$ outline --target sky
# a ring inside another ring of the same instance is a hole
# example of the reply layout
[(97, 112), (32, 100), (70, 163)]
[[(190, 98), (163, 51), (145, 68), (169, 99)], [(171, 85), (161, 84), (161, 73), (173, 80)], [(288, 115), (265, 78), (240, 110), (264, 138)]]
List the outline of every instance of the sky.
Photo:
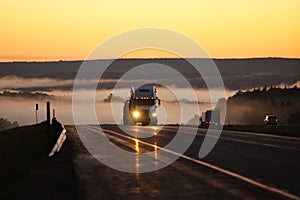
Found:
[[(190, 37), (203, 47), (211, 57), (216, 58), (280, 57), (300, 58), (300, 0), (294, 0), (200, 0), (187, 0), (183, 1), (159, 0), (146, 1), (142, 0), (53, 0), (49, 1), (43, 0), (0, 0), (0, 20), (1, 25), (0, 34), (0, 61), (30, 61), (65, 60), (80, 60), (86, 58), (91, 51), (98, 45), (110, 38), (125, 31), (146, 27), (153, 27), (170, 29)], [(142, 50), (128, 54), (123, 57), (173, 57), (174, 55), (161, 51)]]

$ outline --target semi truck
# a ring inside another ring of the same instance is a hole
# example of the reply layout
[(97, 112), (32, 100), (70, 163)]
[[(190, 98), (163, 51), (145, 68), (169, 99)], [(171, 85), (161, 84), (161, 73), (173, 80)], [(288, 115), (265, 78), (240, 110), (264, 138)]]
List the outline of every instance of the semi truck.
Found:
[(131, 90), (130, 95), (130, 99), (125, 101), (124, 103), (123, 110), (123, 124), (126, 125), (132, 125), (140, 123), (144, 126), (147, 125), (157, 125), (157, 110), (160, 105), (160, 100), (157, 96), (157, 91), (155, 86), (147, 85), (142, 85), (144, 86), (136, 87), (132, 87)]
[(204, 120), (203, 118), (202, 116), (201, 124), (214, 124), (212, 125), (218, 124), (219, 126), (220, 122), (220, 110), (218, 109), (214, 109), (216, 110), (206, 110), (206, 112), (204, 114)]

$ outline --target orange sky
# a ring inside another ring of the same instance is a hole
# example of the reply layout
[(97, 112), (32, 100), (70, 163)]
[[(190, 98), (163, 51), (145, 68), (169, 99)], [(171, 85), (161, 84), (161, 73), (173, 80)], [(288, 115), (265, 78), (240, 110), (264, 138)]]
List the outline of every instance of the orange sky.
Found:
[[(295, 57), (300, 58), (300, 1), (296, 0), (217, 0), (211, 1), (205, 0), (187, 0), (183, 1), (159, 0), (146, 1), (140, 0), (112, 0), (108, 1), (96, 0), (53, 0), (49, 1), (31, 0), (22, 1), (10, 0), (1, 0), (0, 5), (0, 17), (1, 21), (0, 40), (0, 61), (14, 61), (23, 60), (27, 61), (38, 60), (63, 60), (84, 59), (98, 44), (111, 37), (122, 32), (143, 27), (157, 27), (170, 29), (189, 36), (205, 48), (210, 56), (215, 58), (266, 57)], [(151, 51), (147, 50), (129, 54), (126, 57), (172, 57), (172, 55), (161, 51)]]

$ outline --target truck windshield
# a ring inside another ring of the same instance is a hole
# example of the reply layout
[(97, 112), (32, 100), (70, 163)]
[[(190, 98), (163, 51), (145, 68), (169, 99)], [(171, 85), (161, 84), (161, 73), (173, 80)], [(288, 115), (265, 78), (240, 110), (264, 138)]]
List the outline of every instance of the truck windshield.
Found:
[(152, 99), (144, 99), (140, 100), (137, 100), (136, 103), (137, 106), (147, 106), (150, 105), (148, 106), (154, 105), (155, 102), (154, 101), (156, 100)]

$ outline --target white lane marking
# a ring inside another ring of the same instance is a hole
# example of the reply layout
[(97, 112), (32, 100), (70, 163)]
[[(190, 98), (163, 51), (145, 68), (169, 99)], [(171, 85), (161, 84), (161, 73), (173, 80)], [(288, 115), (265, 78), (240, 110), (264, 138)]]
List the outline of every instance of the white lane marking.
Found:
[[(218, 140), (223, 140), (237, 142), (248, 144), (259, 145), (274, 148), (284, 149), (289, 150), (296, 151), (300, 151), (300, 149), (295, 148), (288, 146), (281, 146), (273, 144), (266, 143), (260, 142), (251, 141), (238, 139), (233, 138), (228, 135), (224, 134), (222, 134), (219, 138), (213, 135), (207, 135), (207, 137), (216, 138), (220, 139)], [(186, 131), (182, 131), (182, 133), (188, 134), (192, 134)], [(205, 136), (205, 134), (204, 134), (199, 133), (196, 135)], [(166, 128), (168, 132), (168, 130), (174, 130), (172, 129)], [(141, 129), (145, 129), (145, 127), (141, 127)], [(238, 135), (236, 136), (240, 137), (243, 135)], [(149, 131), (148, 129), (145, 130)], [(190, 128), (192, 127), (187, 127)], [(126, 129), (129, 130), (131, 129)], [(205, 128), (204, 130), (206, 130)]]
[[(230, 136), (225, 134), (227, 133), (222, 133), (220, 137), (219, 136), (219, 140), (222, 140), (233, 141), (248, 144), (260, 145), (274, 148), (287, 149), (287, 150), (300, 151), (300, 149), (295, 148), (288, 146), (281, 146), (273, 144), (266, 143), (260, 142), (249, 141), (245, 140), (237, 139), (230, 137), (228, 137)], [(236, 134), (237, 137), (243, 136), (244, 133), (240, 133), (242, 134)], [(218, 138), (212, 135), (207, 135), (207, 137), (209, 137)], [(186, 134), (190, 134), (190, 133), (186, 131), (181, 131), (184, 132)], [(205, 136), (205, 134), (200, 134), (198, 133), (197, 135)], [(167, 128), (166, 129), (172, 130), (172, 127), (171, 129)], [(205, 129), (200, 129), (203, 130), (207, 130)], [(191, 128), (190, 126), (189, 128)]]
[[(226, 136), (224, 135), (220, 137), (219, 136), (219, 140), (223, 140), (230, 141), (238, 142), (247, 144), (258, 145), (274, 148), (285, 149), (295, 151), (300, 151), (300, 149), (292, 148), (293, 147), (280, 146), (278, 145), (265, 143), (261, 142), (247, 141), (239, 139), (236, 139), (228, 137), (226, 139)], [(211, 135), (207, 136), (209, 137), (218, 138), (216, 137)], [(184, 132), (187, 134), (188, 134), (190, 133)]]
[[(164, 147), (156, 146), (160, 149), (164, 151), (183, 158), (190, 161), (197, 163), (222, 173), (236, 178), (253, 185), (257, 187), (262, 188), (271, 192), (273, 192), (292, 199), (299, 200), (300, 200), (300, 197), (297, 196), (289, 193), (283, 190), (270, 186), (264, 184), (256, 181), (250, 178), (244, 176), (219, 167), (200, 160), (195, 159), (185, 155), (182, 155), (178, 153), (171, 150), (165, 149)], [(147, 146), (153, 147), (155, 146), (151, 144), (137, 139), (132, 137), (121, 134), (114, 131), (109, 130), (101, 128), (103, 129), (101, 130), (105, 130), (105, 131), (133, 141), (137, 140), (140, 141), (138, 142)]]
[[(293, 142), (300, 142), (300, 138), (299, 137), (283, 136), (279, 135), (275, 135), (264, 133), (248, 132), (229, 130), (225, 130), (223, 129), (224, 132), (227, 132), (232, 133), (237, 135), (241, 135), (243, 134), (252, 136), (267, 137), (280, 139), (293, 140)], [(201, 130), (206, 131), (207, 129), (195, 127), (190, 127), (186, 126), (185, 128), (194, 129), (196, 128)], [(169, 126), (165, 126), (169, 129), (175, 129), (175, 127)]]
[(300, 142), (300, 138), (296, 137), (285, 136), (277, 135), (273, 135), (265, 133), (261, 133), (249, 132), (236, 131), (230, 130), (224, 130), (224, 132), (229, 132), (238, 134), (242, 134), (253, 135), (261, 137), (267, 137), (280, 139), (293, 140), (296, 142), (296, 141), (299, 142)]

